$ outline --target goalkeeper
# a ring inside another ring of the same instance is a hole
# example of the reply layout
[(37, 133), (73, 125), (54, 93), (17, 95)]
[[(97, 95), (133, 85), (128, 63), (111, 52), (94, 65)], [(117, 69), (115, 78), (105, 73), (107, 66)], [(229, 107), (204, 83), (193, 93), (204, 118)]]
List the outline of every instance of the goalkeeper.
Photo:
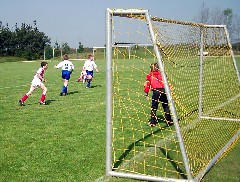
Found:
[(159, 103), (161, 102), (165, 115), (165, 118), (168, 125), (172, 125), (173, 123), (171, 118), (170, 111), (168, 104), (168, 102), (164, 87), (163, 81), (161, 75), (159, 71), (159, 67), (157, 63), (153, 63), (150, 65), (150, 69), (151, 71), (146, 77), (146, 81), (144, 85), (144, 90), (146, 98), (148, 95), (148, 93), (151, 89), (153, 92), (152, 97), (151, 114), (151, 118), (148, 124), (150, 126), (156, 126), (157, 122), (157, 119), (156, 112), (158, 108)]

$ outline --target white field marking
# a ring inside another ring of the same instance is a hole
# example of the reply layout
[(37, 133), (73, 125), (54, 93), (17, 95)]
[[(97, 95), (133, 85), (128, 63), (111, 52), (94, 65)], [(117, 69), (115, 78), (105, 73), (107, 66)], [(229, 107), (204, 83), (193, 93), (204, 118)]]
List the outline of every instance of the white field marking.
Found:
[(219, 109), (225, 106), (230, 104), (231, 102), (235, 100), (239, 97), (240, 97), (240, 92), (239, 94), (235, 96), (223, 103), (217, 106), (205, 114), (203, 117), (207, 117), (207, 115), (212, 113), (213, 112), (214, 112)]
[(95, 182), (108, 182), (110, 180), (111, 176), (107, 177), (105, 176), (106, 175), (102, 176), (94, 181)]
[[(175, 134), (171, 134), (167, 135), (164, 139), (158, 141), (155, 145), (155, 147), (149, 147), (149, 149), (143, 152), (141, 152), (137, 155), (132, 158), (127, 162), (123, 162), (121, 166), (124, 168), (130, 167), (129, 166), (131, 161), (138, 160), (144, 159), (143, 158), (146, 153), (150, 154), (155, 153), (159, 145), (160, 147), (162, 143), (163, 144), (167, 144), (170, 141), (176, 137), (177, 137), (175, 132)], [(181, 129), (181, 132), (187, 131), (188, 129), (193, 127), (200, 119), (201, 118), (196, 118), (192, 123), (186, 126)], [(216, 107), (216, 108), (220, 108), (228, 104), (229, 104), (240, 96), (240, 94), (239, 94), (234, 97), (223, 103)], [(94, 181), (97, 182), (106, 182), (110, 180), (105, 178), (107, 177), (103, 176)], [(215, 111), (217, 109), (214, 109), (209, 111), (205, 114), (209, 114)]]
[(0, 88), (0, 90), (7, 89), (17, 88), (22, 87), (29, 86), (27, 85), (19, 85), (21, 86), (9, 87), (4, 87)]
[(37, 62), (35, 61), (23, 61), (22, 62), (26, 63), (33, 62)]

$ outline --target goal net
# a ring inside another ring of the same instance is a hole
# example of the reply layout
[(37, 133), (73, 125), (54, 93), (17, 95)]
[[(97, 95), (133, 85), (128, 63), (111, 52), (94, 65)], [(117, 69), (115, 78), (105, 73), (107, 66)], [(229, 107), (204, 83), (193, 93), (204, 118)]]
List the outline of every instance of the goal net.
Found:
[[(123, 45), (117, 44), (119, 45), (113, 45), (113, 46), (118, 48), (116, 53), (116, 57), (119, 59), (131, 59), (131, 45)], [(93, 47), (93, 51), (92, 55), (96, 58), (99, 59), (106, 59), (105, 54), (106, 56), (106, 47)], [(124, 44), (126, 43), (122, 43), (120, 44)], [(127, 42), (126, 44), (128, 44)]]
[[(147, 10), (129, 9), (106, 9), (106, 64), (107, 78), (106, 125), (107, 129), (106, 142), (106, 175), (154, 181), (200, 181), (209, 169), (218, 161), (229, 152), (239, 139), (240, 133), (240, 113), (239, 109), (240, 101), (240, 81), (239, 74), (229, 39), (226, 27), (222, 25), (208, 25), (172, 20), (150, 16)], [(154, 128), (147, 125), (149, 121), (152, 101), (151, 92), (149, 92), (149, 97), (144, 97), (143, 86), (152, 63), (158, 63), (167, 98), (167, 103), (159, 103), (156, 116), (158, 122)], [(116, 46), (122, 42), (131, 44), (131, 60), (125, 56), (119, 56), (122, 51)], [(162, 104), (168, 104), (174, 124), (170, 126), (167, 124)]]

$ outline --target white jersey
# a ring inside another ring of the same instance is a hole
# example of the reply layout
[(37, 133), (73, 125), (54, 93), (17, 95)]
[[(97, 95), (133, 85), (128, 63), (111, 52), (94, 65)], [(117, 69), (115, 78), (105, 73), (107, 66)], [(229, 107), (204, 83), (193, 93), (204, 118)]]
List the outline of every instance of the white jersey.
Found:
[(97, 67), (97, 66), (93, 60), (86, 60), (84, 64), (84, 66), (85, 70), (92, 71), (93, 71), (93, 69)]
[(42, 83), (42, 79), (41, 81), (38, 75), (38, 74), (41, 75), (42, 78), (44, 75), (44, 70), (41, 66), (41, 68), (39, 68), (34, 77), (32, 81), (32, 86), (36, 87), (40, 86), (40, 84)]
[(34, 79), (39, 79), (40, 80), (40, 78), (38, 76), (38, 74), (41, 75), (42, 78), (44, 74), (44, 70), (41, 66), (41, 68), (39, 68), (34, 77)]
[(63, 61), (59, 63), (56, 67), (56, 68), (60, 68), (61, 66), (62, 70), (66, 70), (70, 71), (74, 70), (74, 66), (72, 62), (68, 60), (63, 60)]

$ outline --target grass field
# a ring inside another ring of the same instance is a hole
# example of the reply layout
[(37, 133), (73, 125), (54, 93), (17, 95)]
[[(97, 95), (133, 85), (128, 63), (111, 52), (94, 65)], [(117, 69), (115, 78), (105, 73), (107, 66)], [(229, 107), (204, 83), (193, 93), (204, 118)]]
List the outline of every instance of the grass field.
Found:
[[(57, 61), (49, 61), (49, 68), (45, 71), (46, 84), (48, 91), (46, 101), (50, 104), (46, 105), (39, 105), (39, 100), (41, 93), (41, 89), (36, 90), (28, 99), (25, 107), (20, 107), (18, 101), (29, 89), (31, 81), (36, 71), (40, 65), (40, 61), (30, 62), (21, 62), (1, 63), (0, 72), (1, 81), (0, 90), (0, 125), (1, 129), (0, 138), (0, 181), (90, 181), (103, 181), (118, 182), (127, 181), (131, 182), (137, 180), (105, 177), (105, 109), (106, 105), (105, 100), (106, 95), (105, 66), (105, 60), (96, 60), (100, 73), (96, 73), (90, 89), (85, 89), (85, 84), (76, 82), (83, 65), (83, 61), (73, 61), (76, 68), (74, 73), (72, 74), (69, 86), (69, 95), (62, 97), (58, 96), (62, 88), (61, 71), (53, 68)], [(202, 180), (207, 182), (222, 181), (236, 182), (240, 180), (240, 160), (239, 156), (240, 146), (239, 141), (236, 146), (228, 155), (215, 165)], [(236, 57), (239, 68), (240, 66), (240, 59)]]

